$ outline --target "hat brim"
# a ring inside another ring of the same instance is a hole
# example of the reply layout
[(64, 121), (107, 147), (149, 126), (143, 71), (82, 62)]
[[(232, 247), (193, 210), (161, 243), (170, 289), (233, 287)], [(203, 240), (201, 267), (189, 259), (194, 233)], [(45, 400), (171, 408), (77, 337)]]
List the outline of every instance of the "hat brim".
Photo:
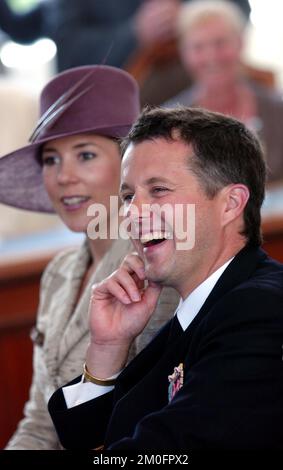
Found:
[(90, 132), (98, 135), (121, 138), (125, 137), (132, 125), (130, 124), (97, 128), (88, 128), (73, 132), (64, 133), (53, 135), (49, 135), (48, 138), (43, 138), (32, 144), (28, 145), (0, 158), (0, 202), (7, 205), (18, 208), (33, 211), (47, 213), (53, 213), (55, 212), (44, 186), (42, 175), (42, 167), (38, 158), (38, 153), (41, 147), (45, 142), (73, 135)]

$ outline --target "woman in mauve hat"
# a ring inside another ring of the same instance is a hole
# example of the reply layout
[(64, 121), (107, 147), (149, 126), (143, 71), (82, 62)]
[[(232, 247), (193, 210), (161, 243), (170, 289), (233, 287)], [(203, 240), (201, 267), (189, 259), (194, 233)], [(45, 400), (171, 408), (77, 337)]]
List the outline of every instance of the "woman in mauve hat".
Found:
[[(20, 208), (44, 212), (56, 212), (67, 226), (73, 231), (86, 233), (91, 220), (87, 213), (88, 206), (97, 203), (106, 207), (106, 227), (109, 228), (110, 212), (110, 196), (118, 193), (120, 174), (120, 161), (119, 140), (126, 135), (139, 112), (139, 96), (136, 81), (127, 73), (114, 67), (93, 65), (71, 69), (58, 75), (43, 89), (40, 100), (41, 117), (30, 139), (30, 144), (0, 159), (0, 202)], [(92, 284), (99, 282), (116, 269), (131, 247), (129, 241), (87, 238), (79, 249), (70, 249), (56, 256), (51, 262), (44, 273), (41, 284), (40, 303), (36, 326), (32, 335), (34, 343), (34, 369), (29, 401), (25, 405), (24, 416), (16, 432), (7, 445), (7, 449), (60, 449), (57, 436), (47, 410), (47, 402), (54, 390), (82, 372), (89, 337), (88, 322), (88, 308)], [(165, 289), (154, 317), (134, 346), (132, 355), (138, 352), (150, 339), (153, 334), (174, 310), (178, 299), (171, 289)]]

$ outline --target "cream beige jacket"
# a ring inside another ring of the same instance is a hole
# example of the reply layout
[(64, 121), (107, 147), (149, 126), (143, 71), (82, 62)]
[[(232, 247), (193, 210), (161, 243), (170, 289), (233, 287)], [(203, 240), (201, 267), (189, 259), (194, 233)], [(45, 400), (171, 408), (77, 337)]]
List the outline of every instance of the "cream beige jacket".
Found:
[[(42, 277), (39, 309), (37, 319), (33, 363), (33, 378), (30, 393), (30, 397), (24, 408), (24, 417), (18, 426), (17, 430), (7, 445), (7, 449), (56, 449), (61, 448), (47, 409), (47, 403), (52, 393), (59, 387), (81, 374), (89, 339), (88, 320), (88, 310), (91, 288), (93, 284), (102, 280), (117, 268), (126, 254), (132, 249), (130, 242), (119, 240), (114, 242), (109, 251), (98, 266), (77, 304), (78, 291), (90, 260), (90, 254), (86, 243), (79, 249), (71, 249), (56, 256), (47, 268)], [(147, 344), (158, 329), (166, 320), (172, 316), (177, 305), (179, 298), (174, 289), (164, 289), (155, 314), (140, 337), (136, 339), (131, 355), (136, 354)]]

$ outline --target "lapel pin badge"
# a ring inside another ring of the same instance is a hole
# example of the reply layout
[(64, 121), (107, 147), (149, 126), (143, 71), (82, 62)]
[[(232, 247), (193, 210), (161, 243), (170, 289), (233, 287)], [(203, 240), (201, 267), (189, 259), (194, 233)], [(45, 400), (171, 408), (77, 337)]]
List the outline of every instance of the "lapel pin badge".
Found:
[(174, 367), (174, 370), (172, 374), (168, 376), (169, 383), (168, 392), (168, 396), (169, 402), (173, 399), (176, 393), (182, 388), (184, 379), (184, 367), (183, 363), (181, 363), (176, 367)]

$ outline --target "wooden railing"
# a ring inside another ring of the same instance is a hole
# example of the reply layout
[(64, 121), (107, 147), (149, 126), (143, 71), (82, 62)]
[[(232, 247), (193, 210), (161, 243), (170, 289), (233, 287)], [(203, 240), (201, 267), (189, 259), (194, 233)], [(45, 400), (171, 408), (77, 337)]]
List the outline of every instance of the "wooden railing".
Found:
[(275, 259), (283, 263), (283, 213), (282, 216), (272, 216), (263, 219), (262, 226), (263, 231), (264, 241), (263, 247), (268, 254)]
[(0, 353), (1, 375), (0, 400), (0, 447), (2, 448), (15, 430), (17, 423), (21, 418), (23, 406), (28, 397), (28, 391), (31, 383), (32, 367), (32, 343), (30, 339), (30, 331), (35, 322), (36, 313), (39, 299), (39, 292), (40, 280), (42, 273), (50, 259), (55, 255), (55, 251), (47, 253), (32, 255), (10, 259), (0, 262)]

